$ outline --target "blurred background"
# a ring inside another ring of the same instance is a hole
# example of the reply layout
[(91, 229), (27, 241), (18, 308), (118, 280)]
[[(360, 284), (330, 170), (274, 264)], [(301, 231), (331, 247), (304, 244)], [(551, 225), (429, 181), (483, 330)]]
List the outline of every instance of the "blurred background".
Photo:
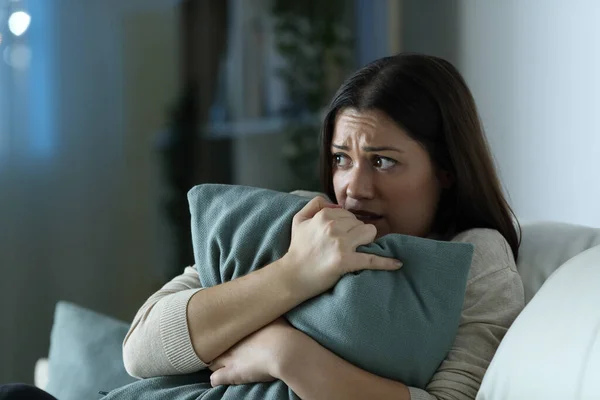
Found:
[(600, 227), (600, 126), (597, 121), (600, 104), (600, 2), (589, 0), (302, 0), (0, 0), (0, 382), (32, 382), (34, 361), (47, 356), (54, 306), (57, 300), (68, 300), (129, 322), (146, 297), (192, 262), (186, 192), (195, 184), (213, 182), (258, 186), (279, 190), (318, 189), (316, 162), (320, 117), (329, 100), (347, 74), (375, 58), (403, 51), (417, 51), (445, 57), (461, 70), (474, 93), (503, 182), (518, 216), (523, 219), (563, 221)]

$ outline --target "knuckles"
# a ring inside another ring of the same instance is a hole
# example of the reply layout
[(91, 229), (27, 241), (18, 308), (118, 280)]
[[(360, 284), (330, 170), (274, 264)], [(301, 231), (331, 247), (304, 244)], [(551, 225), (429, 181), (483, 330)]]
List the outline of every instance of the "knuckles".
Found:
[(324, 222), (323, 232), (327, 235), (332, 237), (335, 236), (336, 232), (336, 221), (332, 220), (329, 220)]
[(372, 239), (374, 239), (376, 237), (377, 233), (377, 229), (374, 225), (370, 224), (365, 224), (364, 228), (371, 237), (372, 235)]

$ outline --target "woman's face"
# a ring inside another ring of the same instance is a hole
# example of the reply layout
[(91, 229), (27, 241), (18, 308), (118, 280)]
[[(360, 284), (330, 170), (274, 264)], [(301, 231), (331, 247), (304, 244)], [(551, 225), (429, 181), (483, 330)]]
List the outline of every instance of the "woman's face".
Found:
[(333, 160), (333, 184), (338, 203), (355, 214), (363, 222), (375, 225), (378, 231), (377, 238), (389, 233), (397, 233), (423, 237), (429, 234), (436, 213), (441, 191), (441, 184), (429, 155), (422, 145), (413, 139), (389, 117), (385, 113), (375, 110), (360, 112), (349, 107), (338, 113), (333, 134), (331, 151)]

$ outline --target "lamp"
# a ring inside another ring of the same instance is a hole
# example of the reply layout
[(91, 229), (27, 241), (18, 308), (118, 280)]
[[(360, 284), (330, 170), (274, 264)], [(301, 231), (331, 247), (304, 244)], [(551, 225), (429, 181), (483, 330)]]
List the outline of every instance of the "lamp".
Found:
[(11, 14), (8, 20), (8, 26), (10, 31), (16, 36), (20, 36), (24, 34), (27, 30), (30, 25), (31, 19), (30, 15), (23, 11), (16, 11)]

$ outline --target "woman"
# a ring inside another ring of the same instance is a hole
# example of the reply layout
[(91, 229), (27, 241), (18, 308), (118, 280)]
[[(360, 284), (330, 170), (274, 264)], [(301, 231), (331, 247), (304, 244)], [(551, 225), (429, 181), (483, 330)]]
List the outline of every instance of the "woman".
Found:
[[(322, 172), (325, 194), (337, 204), (330, 204), (324, 197), (316, 196), (294, 217), (290, 249), (282, 259), (246, 276), (211, 288), (201, 289), (196, 270), (190, 267), (147, 300), (136, 316), (124, 343), (124, 361), (129, 374), (140, 377), (187, 373), (210, 367), (212, 385), (240, 384), (281, 379), (303, 399), (474, 399), (486, 370), (504, 334), (524, 306), (523, 287), (514, 262), (518, 255), (519, 239), (511, 211), (503, 195), (471, 93), (457, 70), (449, 62), (435, 57), (412, 54), (404, 54), (377, 60), (357, 72), (340, 87), (326, 116), (322, 136)], [(281, 316), (302, 302), (331, 288), (343, 274), (358, 269), (398, 269), (397, 261), (356, 253), (355, 248), (390, 232), (475, 244), (475, 251), (469, 277), (460, 326), (451, 351), (425, 390), (373, 375), (341, 359), (286, 322)]]

